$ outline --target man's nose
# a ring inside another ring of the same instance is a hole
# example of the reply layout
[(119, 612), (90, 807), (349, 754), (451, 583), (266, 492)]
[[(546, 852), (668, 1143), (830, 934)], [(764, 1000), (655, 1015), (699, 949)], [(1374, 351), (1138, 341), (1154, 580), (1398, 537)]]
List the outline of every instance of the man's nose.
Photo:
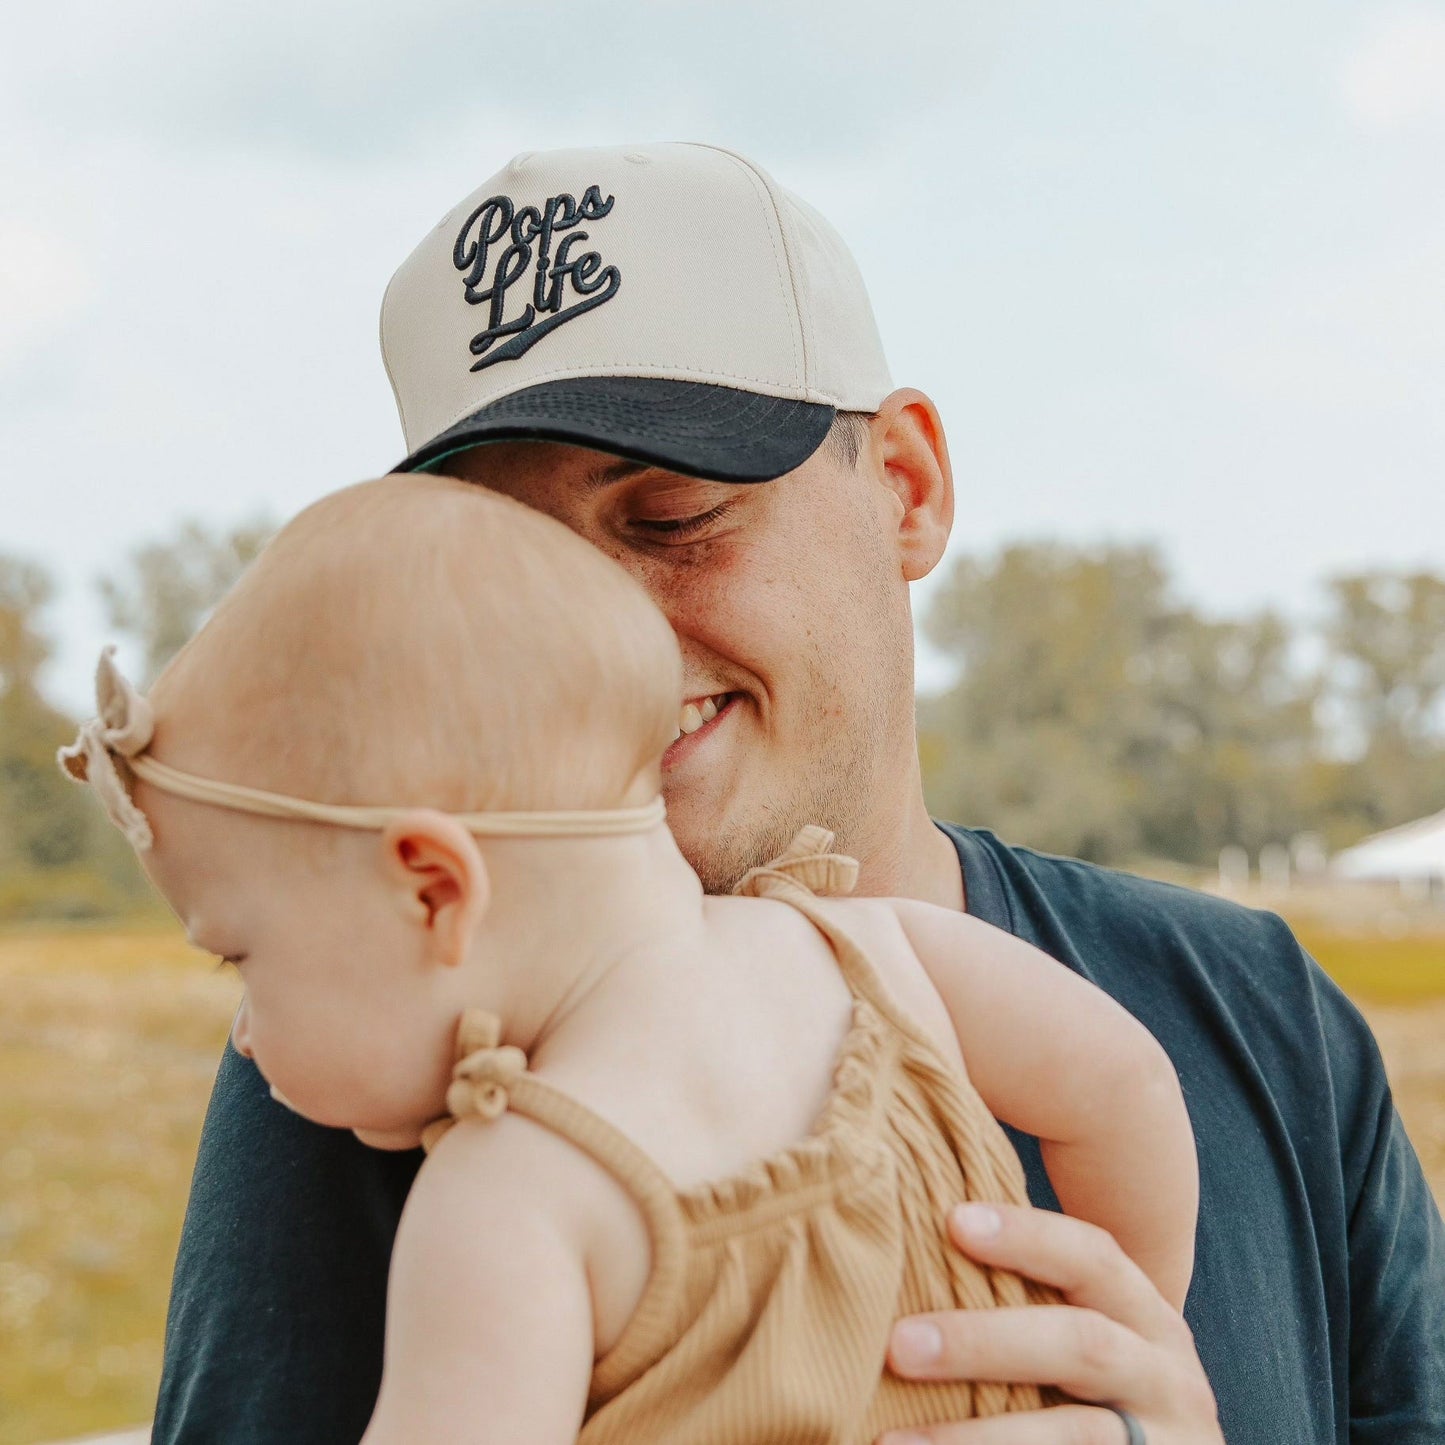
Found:
[(250, 1042), (249, 1010), (247, 1001), (243, 1000), (234, 1019), (231, 1034), (232, 1045), (239, 1054), (248, 1059), (253, 1057)]

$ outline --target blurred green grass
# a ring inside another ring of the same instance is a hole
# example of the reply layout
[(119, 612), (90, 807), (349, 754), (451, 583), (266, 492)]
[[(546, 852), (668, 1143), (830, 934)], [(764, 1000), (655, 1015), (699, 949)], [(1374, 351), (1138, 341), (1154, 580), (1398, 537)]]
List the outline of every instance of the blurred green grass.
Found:
[(0, 935), (0, 1386), (0, 1445), (23, 1445), (146, 1421), (153, 1411), (170, 1274), (204, 1107), (240, 988), (233, 978), (215, 974), (174, 928), (21, 932)]
[(1379, 932), (1357, 933), (1329, 930), (1303, 921), (1294, 928), (1302, 944), (1342, 988), (1355, 1000), (1395, 1004), (1419, 1002), (1445, 997), (1445, 933), (1438, 935), (1382, 936)]
[[(30, 1445), (145, 1422), (153, 1410), (171, 1268), (206, 1101), (240, 988), (233, 976), (215, 973), (171, 925), (0, 931), (0, 1445)], [(1296, 920), (1301, 939), (1319, 961), (1366, 1010), (1383, 1046), (1402, 1111), (1438, 1193), (1445, 1184), (1445, 935), (1393, 937)]]

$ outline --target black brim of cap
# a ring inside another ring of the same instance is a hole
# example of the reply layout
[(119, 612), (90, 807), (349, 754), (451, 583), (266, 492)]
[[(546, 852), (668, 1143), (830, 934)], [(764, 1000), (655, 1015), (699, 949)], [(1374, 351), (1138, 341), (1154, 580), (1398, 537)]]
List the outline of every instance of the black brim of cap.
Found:
[(578, 445), (674, 471), (724, 481), (743, 483), (770, 481), (797, 467), (817, 450), (836, 416), (832, 406), (768, 396), (716, 384), (643, 377), (597, 377), (551, 381), (502, 397), (447, 429), (407, 457), (395, 471), (439, 471), (445, 458), (478, 445), (501, 440), (544, 440)]

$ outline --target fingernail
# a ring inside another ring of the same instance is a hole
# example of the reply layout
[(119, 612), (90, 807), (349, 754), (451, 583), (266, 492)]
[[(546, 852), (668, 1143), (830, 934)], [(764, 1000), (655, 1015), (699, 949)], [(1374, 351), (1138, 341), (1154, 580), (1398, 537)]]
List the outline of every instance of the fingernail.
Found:
[(958, 1231), (973, 1239), (982, 1240), (996, 1237), (1002, 1228), (1002, 1219), (997, 1210), (985, 1204), (969, 1203), (958, 1206), (953, 1212), (952, 1219)]
[(943, 1341), (941, 1332), (937, 1326), (926, 1321), (913, 1320), (899, 1323), (894, 1329), (892, 1336), (893, 1355), (897, 1363), (910, 1367), (924, 1366), (936, 1360), (942, 1353)]

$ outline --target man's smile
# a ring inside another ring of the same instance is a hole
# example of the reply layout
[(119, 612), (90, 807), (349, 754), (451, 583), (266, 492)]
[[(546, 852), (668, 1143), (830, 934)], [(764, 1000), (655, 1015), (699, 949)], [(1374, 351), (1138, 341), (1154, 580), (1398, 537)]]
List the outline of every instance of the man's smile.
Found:
[(679, 718), (679, 735), (663, 754), (662, 767), (664, 772), (671, 771), (705, 744), (707, 739), (712, 736), (739, 700), (741, 694), (725, 692), (691, 699), (682, 705)]

